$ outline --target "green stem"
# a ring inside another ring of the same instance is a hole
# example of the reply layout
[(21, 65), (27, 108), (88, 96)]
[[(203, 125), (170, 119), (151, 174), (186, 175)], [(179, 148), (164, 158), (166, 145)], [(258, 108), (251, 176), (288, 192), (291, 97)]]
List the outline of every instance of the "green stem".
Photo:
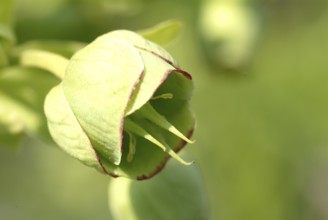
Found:
[(68, 59), (60, 55), (46, 51), (38, 50), (27, 50), (23, 52), (22, 53), (20, 57), (20, 62), (22, 65), (35, 67), (43, 69), (49, 71), (59, 78), (63, 79), (67, 65), (68, 65), (69, 61)]

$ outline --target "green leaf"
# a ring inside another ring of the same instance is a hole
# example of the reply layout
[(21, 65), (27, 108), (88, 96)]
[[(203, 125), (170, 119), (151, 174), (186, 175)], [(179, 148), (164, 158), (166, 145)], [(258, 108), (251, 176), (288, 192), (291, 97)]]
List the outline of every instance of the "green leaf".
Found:
[[(10, 68), (5, 68), (0, 70), (0, 125), (2, 131), (1, 134), (9, 137), (5, 139), (1, 138), (0, 141), (0, 145), (7, 145), (6, 143), (10, 137), (14, 138), (18, 137), (22, 134), (28, 134), (37, 135), (46, 139), (50, 138), (47, 131), (46, 120), (43, 111), (43, 105), (44, 99), (47, 93), (58, 81), (52, 76), (42, 71), (29, 68), (17, 67), (12, 67)], [(13, 143), (16, 141), (9, 141)]]
[(53, 53), (45, 51), (37, 50), (26, 50), (21, 54), (21, 58), (20, 63), (23, 65), (37, 67), (46, 70), (50, 72), (56, 76), (62, 80), (65, 74), (65, 71), (69, 61), (64, 57), (60, 55)]
[(13, 44), (15, 41), (15, 37), (11, 28), (7, 25), (1, 24), (0, 22), (0, 39), (4, 40), (3, 41), (3, 43), (8, 43)]
[(0, 42), (0, 67), (3, 66), (7, 65), (9, 63), (7, 55), (5, 50), (1, 42), (1, 39)]
[(11, 26), (12, 26), (13, 11), (14, 1), (12, 0), (1, 0), (0, 3), (0, 67), (3, 66), (7, 65), (9, 62), (8, 56), (9, 48), (13, 45), (15, 41), (15, 37)]
[(9, 48), (14, 44), (15, 40), (14, 34), (13, 33), (9, 26), (5, 25), (0, 23), (0, 66), (4, 66), (8, 64), (9, 63), (8, 54)]
[(0, 3), (0, 24), (11, 24), (13, 16), (13, 12), (14, 0), (1, 0)]
[(14, 48), (13, 47), (12, 56), (17, 59), (18, 59), (24, 51), (31, 50), (38, 50), (50, 52), (69, 58), (75, 53), (79, 50), (86, 46), (86, 44), (81, 42), (74, 41), (54, 40), (36, 40), (32, 41), (29, 41), (19, 45)]
[(114, 39), (100, 38), (95, 41), (74, 55), (69, 63), (63, 83), (64, 92), (69, 104), (78, 120), (94, 144), (97, 151), (106, 156), (107, 159), (115, 164), (119, 164), (121, 159), (121, 155), (123, 124), (124, 113), (131, 95), (144, 70), (144, 66), (138, 50), (128, 43), (122, 40)]
[(182, 25), (180, 21), (176, 20), (169, 20), (164, 22), (163, 22), (151, 28), (139, 31), (138, 33), (142, 35), (145, 38), (160, 45), (165, 45), (169, 43), (177, 37), (181, 30)]

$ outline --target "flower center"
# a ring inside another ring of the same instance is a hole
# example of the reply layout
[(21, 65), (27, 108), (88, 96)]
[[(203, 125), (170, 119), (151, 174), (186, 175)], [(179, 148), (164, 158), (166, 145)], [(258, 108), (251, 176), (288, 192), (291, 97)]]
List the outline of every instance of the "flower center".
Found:
[[(153, 126), (156, 126), (168, 131), (169, 132), (184, 141), (188, 143), (195, 143), (192, 141), (183, 134), (162, 115), (157, 112), (149, 102), (140, 109), (125, 119), (124, 124), (124, 129), (128, 134), (130, 138), (128, 155), (127, 161), (131, 162), (136, 150), (136, 139), (133, 135), (139, 136), (149, 141), (169, 154), (172, 157), (181, 163), (185, 165), (189, 165), (194, 162), (187, 162), (180, 157), (167, 143), (164, 136), (158, 132), (156, 132), (156, 129), (148, 129), (143, 126), (145, 120)], [(152, 99), (167, 98), (171, 98), (174, 96), (170, 93), (166, 93), (155, 97)]]

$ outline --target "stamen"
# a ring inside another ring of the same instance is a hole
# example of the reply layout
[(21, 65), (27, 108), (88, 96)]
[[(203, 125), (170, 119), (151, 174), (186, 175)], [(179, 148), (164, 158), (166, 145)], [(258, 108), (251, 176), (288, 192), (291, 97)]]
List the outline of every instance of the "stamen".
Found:
[(125, 130), (135, 134), (144, 138), (148, 140), (153, 143), (159, 147), (164, 151), (166, 150), (165, 146), (164, 146), (157, 140), (152, 136), (145, 130), (136, 123), (133, 121), (127, 118), (126, 118), (124, 122), (124, 126)]
[(152, 100), (163, 99), (172, 99), (173, 98), (173, 94), (171, 93), (163, 93), (163, 94), (156, 96), (155, 96), (151, 98)]
[(181, 163), (185, 165), (190, 165), (194, 162), (187, 162), (181, 158), (178, 154), (176, 154), (174, 150), (172, 150), (164, 140), (158, 140), (137, 124), (131, 120), (127, 118), (126, 118), (124, 124), (125, 122), (125, 130), (133, 133), (144, 138), (157, 146), (163, 150), (163, 151), (168, 153), (171, 157), (175, 159)]
[(146, 103), (142, 108), (139, 114), (140, 115), (145, 118), (162, 128), (167, 130), (178, 137), (187, 142), (188, 143), (192, 143), (196, 142), (189, 139), (184, 135), (176, 128), (171, 123), (167, 121), (165, 117), (160, 114), (152, 107), (150, 103)]
[(128, 131), (125, 132), (128, 134), (129, 138), (129, 151), (127, 157), (127, 161), (130, 162), (132, 161), (136, 151), (136, 139), (132, 133)]

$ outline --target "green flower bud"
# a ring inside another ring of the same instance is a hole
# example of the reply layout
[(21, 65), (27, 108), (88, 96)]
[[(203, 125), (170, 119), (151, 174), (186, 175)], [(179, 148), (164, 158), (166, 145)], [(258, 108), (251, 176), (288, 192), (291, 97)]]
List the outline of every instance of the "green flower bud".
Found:
[(205, 188), (201, 180), (201, 176), (198, 170), (194, 165), (186, 167), (180, 165), (175, 161), (170, 161), (165, 170), (155, 177), (146, 181), (133, 181), (129, 179), (123, 178), (112, 180), (109, 186), (109, 206), (113, 219), (118, 220), (160, 220), (165, 219), (188, 220), (204, 220), (209, 219), (207, 198)]
[(212, 61), (220, 64), (229, 69), (237, 69), (246, 65), (250, 60), (259, 32), (259, 19), (250, 5), (247, 5), (247, 1), (243, 0), (230, 1), (224, 0), (208, 0), (203, 3), (201, 10), (199, 25), (202, 38), (204, 39), (208, 54)]
[(120, 30), (111, 32), (100, 37), (73, 55), (68, 63), (61, 83), (50, 91), (45, 102), (45, 111), (50, 132), (53, 138), (62, 149), (85, 164), (95, 167), (112, 176), (123, 176), (135, 179), (145, 179), (151, 177), (162, 169), (170, 155), (184, 164), (189, 164), (176, 154), (187, 142), (192, 143), (189, 139), (193, 131), (194, 119), (189, 109), (189, 101), (191, 97), (193, 86), (190, 75), (179, 68), (175, 60), (162, 48), (131, 31)]

